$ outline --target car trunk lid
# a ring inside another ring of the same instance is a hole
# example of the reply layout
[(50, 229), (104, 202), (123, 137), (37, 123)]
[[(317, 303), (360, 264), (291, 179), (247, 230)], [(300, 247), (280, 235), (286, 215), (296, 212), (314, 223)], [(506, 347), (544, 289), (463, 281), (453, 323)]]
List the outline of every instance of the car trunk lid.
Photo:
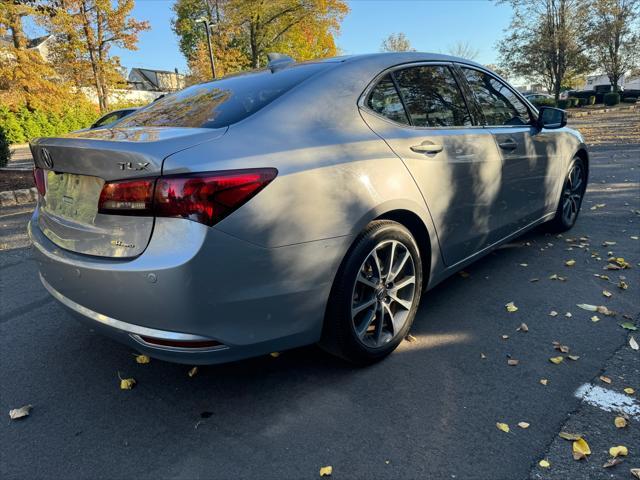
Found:
[(197, 144), (216, 139), (224, 135), (227, 129), (148, 127), (124, 129), (103, 129), (80, 132), (59, 138), (42, 138), (34, 140), (30, 145), (36, 167), (44, 169), (45, 195), (40, 197), (38, 224), (45, 235), (58, 246), (74, 252), (98, 256), (121, 258), (135, 257), (143, 252), (151, 237), (154, 221), (153, 216), (128, 216), (98, 213), (98, 204), (104, 183), (116, 180), (128, 180), (161, 176), (163, 159), (171, 154)]

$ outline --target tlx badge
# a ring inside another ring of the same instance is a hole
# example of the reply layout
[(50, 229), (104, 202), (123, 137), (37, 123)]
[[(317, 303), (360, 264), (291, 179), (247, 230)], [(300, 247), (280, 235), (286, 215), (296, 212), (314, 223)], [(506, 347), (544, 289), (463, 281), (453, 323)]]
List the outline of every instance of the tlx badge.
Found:
[(148, 162), (118, 162), (117, 164), (120, 170), (147, 170), (147, 168), (150, 163)]

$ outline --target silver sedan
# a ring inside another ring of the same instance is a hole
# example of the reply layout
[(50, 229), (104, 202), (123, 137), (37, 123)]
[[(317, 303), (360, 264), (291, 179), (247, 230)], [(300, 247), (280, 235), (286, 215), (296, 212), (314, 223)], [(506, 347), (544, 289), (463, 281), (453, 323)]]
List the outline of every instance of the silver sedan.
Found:
[(161, 359), (192, 364), (225, 362), (316, 343), (336, 355), (361, 365), (373, 362), (391, 353), (409, 332), (423, 292), (500, 245), (543, 223), (559, 232), (575, 224), (588, 179), (588, 153), (580, 134), (566, 127), (566, 112), (551, 108), (536, 109), (502, 78), (476, 63), (448, 56), (413, 52), (340, 57), (299, 64), (279, 55), (267, 68), (193, 86), (166, 97), (122, 119), (115, 126), (31, 142), (39, 200), (29, 227), (43, 283), (50, 294), (85, 322), (137, 350)]

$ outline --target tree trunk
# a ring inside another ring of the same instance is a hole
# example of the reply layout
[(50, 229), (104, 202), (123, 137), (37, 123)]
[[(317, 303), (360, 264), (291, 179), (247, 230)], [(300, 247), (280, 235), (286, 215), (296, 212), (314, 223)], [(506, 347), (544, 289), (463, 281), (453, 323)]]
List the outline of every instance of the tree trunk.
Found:
[(22, 16), (19, 14), (9, 15), (9, 27), (11, 30), (12, 40), (15, 48), (21, 50), (26, 49), (27, 44), (25, 35), (24, 35), (22, 23)]

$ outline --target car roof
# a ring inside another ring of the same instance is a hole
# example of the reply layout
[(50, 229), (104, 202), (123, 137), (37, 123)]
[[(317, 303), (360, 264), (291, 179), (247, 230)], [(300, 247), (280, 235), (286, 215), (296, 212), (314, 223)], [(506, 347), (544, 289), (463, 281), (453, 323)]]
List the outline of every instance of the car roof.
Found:
[(484, 66), (473, 61), (459, 57), (437, 53), (425, 52), (383, 52), (381, 53), (376, 53), (341, 56), (315, 60), (317, 62), (342, 62), (349, 63), (358, 62), (365, 63), (369, 62), (374, 63), (378, 63), (385, 60), (389, 66), (402, 63), (421, 62), (455, 62), (462, 63), (484, 68)]

